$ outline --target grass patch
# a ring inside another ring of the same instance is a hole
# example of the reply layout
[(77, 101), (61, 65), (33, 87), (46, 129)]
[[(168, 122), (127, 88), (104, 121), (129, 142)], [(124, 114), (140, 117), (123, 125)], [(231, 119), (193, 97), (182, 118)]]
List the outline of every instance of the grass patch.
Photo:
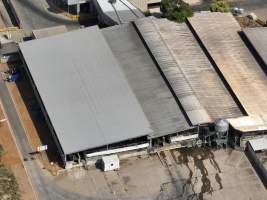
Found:
[(211, 4), (210, 5), (210, 11), (213, 12), (220, 12), (225, 13), (230, 11), (230, 7), (229, 3), (225, 0), (213, 0)]
[[(0, 164), (0, 200), (19, 200), (20, 198), (20, 196), (18, 192), (18, 185), (14, 176), (13, 173), (2, 164)], [(4, 153), (4, 150), (1, 144), (0, 146), (0, 161), (1, 163), (1, 159)]]

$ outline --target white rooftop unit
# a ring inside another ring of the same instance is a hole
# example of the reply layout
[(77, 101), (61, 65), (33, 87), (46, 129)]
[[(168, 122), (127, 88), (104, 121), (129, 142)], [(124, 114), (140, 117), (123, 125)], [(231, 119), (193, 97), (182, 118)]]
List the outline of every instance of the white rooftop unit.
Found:
[(120, 162), (118, 157), (115, 153), (115, 155), (103, 156), (102, 159), (102, 167), (103, 171), (107, 171), (118, 170), (120, 167)]

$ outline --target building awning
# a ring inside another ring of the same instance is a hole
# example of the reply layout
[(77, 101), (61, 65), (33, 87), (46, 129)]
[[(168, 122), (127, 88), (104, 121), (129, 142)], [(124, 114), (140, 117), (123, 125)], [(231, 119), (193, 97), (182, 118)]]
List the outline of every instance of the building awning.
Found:
[(267, 130), (267, 116), (251, 115), (253, 116), (246, 116), (235, 118), (227, 119), (227, 120), (234, 129), (243, 132), (248, 132), (263, 131)]
[(250, 140), (249, 141), (249, 142), (254, 151), (258, 151), (265, 150), (267, 149), (267, 138), (263, 137), (265, 138), (261, 138)]

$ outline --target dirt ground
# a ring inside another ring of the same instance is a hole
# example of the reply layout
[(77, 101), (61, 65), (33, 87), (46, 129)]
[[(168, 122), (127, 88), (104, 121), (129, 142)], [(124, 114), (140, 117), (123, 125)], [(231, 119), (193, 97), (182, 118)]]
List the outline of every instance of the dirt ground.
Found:
[(258, 153), (256, 154), (261, 162), (267, 171), (267, 150), (266, 150), (260, 153)]
[[(48, 151), (41, 155), (40, 156), (37, 152), (36, 157), (42, 161), (44, 168), (48, 169), (52, 174), (56, 174), (58, 170), (62, 169), (58, 164), (59, 159), (55, 145), (48, 127), (43, 116), (29, 81), (26, 77), (27, 77), (24, 71), (21, 71), (22, 75), (22, 79), (16, 83), (8, 83), (7, 86), (23, 126), (27, 135), (27, 138), (33, 149), (37, 149), (38, 146), (43, 145), (48, 145)], [(8, 65), (2, 65), (0, 70), (8, 70)], [(50, 165), (52, 161), (53, 165)]]
[(242, 28), (248, 28), (246, 27), (252, 28), (257, 27), (261, 27), (262, 25), (253, 20), (248, 17), (235, 17), (237, 21), (240, 25)]
[(0, 120), (3, 120), (0, 125), (0, 143), (3, 147), (4, 151), (4, 154), (2, 158), (2, 163), (13, 172), (19, 186), (19, 192), (21, 196), (21, 199), (26, 200), (34, 200), (35, 198), (32, 188), (25, 170), (17, 148), (9, 129), (8, 122), (4, 120), (6, 118), (5, 117), (2, 110), (2, 106), (1, 105), (0, 112)]
[(135, 157), (120, 161), (120, 171), (103, 172), (93, 167), (88, 170), (80, 169), (75, 169), (54, 178), (53, 183), (56, 187), (60, 187), (66, 191), (81, 195), (81, 197), (75, 199), (109, 200), (113, 199), (130, 200), (265, 200), (267, 196), (267, 192), (252, 166), (243, 152), (230, 149), (223, 149), (215, 150), (199, 148), (195, 148), (189, 149), (188, 148), (175, 150), (165, 151), (157, 155), (139, 158)]

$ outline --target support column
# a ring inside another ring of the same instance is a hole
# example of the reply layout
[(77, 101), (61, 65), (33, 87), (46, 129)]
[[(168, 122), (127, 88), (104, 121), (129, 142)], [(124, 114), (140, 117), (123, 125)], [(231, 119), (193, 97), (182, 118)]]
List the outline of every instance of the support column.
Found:
[(89, 12), (91, 15), (94, 11), (94, 9), (92, 1), (90, 1), (88, 2), (89, 8)]
[(79, 14), (80, 14), (80, 4), (77, 4), (76, 7), (76, 13)]
[(149, 141), (148, 152), (149, 154), (153, 149), (152, 143), (152, 139), (150, 137)]

